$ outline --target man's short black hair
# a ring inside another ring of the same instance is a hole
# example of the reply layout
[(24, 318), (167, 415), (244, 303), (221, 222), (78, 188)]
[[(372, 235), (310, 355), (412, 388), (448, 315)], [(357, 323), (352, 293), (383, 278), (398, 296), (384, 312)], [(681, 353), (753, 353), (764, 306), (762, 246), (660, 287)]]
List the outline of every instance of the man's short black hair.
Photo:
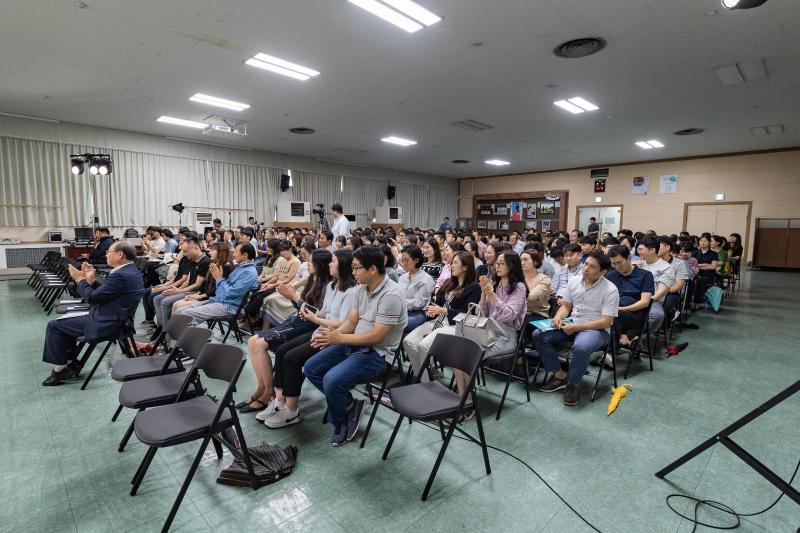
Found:
[(332, 211), (339, 213), (343, 213), (343, 208), (341, 204), (339, 203), (334, 203), (331, 207)]
[(659, 244), (656, 238), (651, 236), (643, 237), (638, 241), (638, 246), (643, 246), (648, 249), (653, 249), (657, 251), (659, 246)]
[(241, 243), (236, 246), (240, 249), (240, 252), (247, 255), (249, 260), (253, 260), (256, 256), (256, 252), (255, 248), (252, 244), (248, 243)]
[(246, 235), (250, 237), (251, 240), (255, 238), (255, 233), (252, 228), (245, 228), (240, 231), (241, 235)]
[(563, 252), (563, 248), (558, 246), (553, 246), (555, 247), (551, 248), (549, 254), (552, 259), (557, 259), (563, 257), (564, 253)]
[(594, 246), (596, 245), (597, 241), (596, 237), (592, 235), (588, 235), (581, 237), (579, 241), (580, 244), (588, 244)]
[(255, 217), (251, 216), (249, 216), (248, 218), (248, 222), (250, 220), (254, 220), (255, 222)]
[(590, 217), (590, 221), (596, 221), (596, 217)]
[(105, 227), (99, 227), (95, 230), (98, 232), (106, 235), (110, 235), (110, 231), (109, 228)]
[(193, 237), (187, 236), (184, 241), (184, 245), (194, 245), (199, 247), (199, 242), (197, 238)]
[(660, 247), (661, 244), (666, 244), (669, 248), (671, 252), (675, 250), (676, 246), (675, 241), (668, 236), (664, 235), (658, 237), (657, 241)]
[(450, 220), (449, 217), (450, 216), (445, 216), (444, 215), (443, 220), (449, 221)]
[(162, 230), (162, 234), (168, 238), (170, 239), (174, 238), (174, 235), (170, 229), (165, 228)]
[(614, 245), (609, 248), (608, 253), (608, 257), (616, 257), (620, 256), (627, 260), (630, 256), (630, 252), (626, 246), (618, 245)]
[(378, 246), (370, 245), (362, 246), (355, 250), (353, 257), (358, 260), (365, 269), (369, 269), (374, 265), (379, 273), (384, 274), (385, 272), (384, 253)]
[(576, 253), (581, 254), (582, 250), (580, 244), (576, 243), (570, 243), (563, 247), (563, 251), (565, 254), (568, 253)]
[(221, 220), (218, 218), (214, 218), (216, 219), (213, 219), (212, 223), (215, 224), (220, 224), (221, 226)]
[(611, 266), (609, 257), (605, 254), (599, 251), (594, 251), (587, 254), (586, 259), (593, 258), (597, 261), (599, 266), (601, 270), (607, 271)]
[(333, 240), (333, 234), (331, 231), (327, 230), (324, 230), (320, 232), (320, 234), (325, 236), (327, 240), (332, 242)]

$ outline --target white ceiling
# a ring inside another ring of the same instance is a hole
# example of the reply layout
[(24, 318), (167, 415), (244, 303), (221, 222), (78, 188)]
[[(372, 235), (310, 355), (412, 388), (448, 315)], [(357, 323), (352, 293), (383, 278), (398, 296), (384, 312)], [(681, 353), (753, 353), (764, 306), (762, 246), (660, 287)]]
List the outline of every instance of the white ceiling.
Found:
[[(216, 141), (272, 151), (452, 177), (463, 177), (784, 147), (800, 145), (800, 38), (800, 1), (772, 0), (758, 10), (725, 11), (713, 0), (417, 0), (445, 20), (411, 35), (343, 0), (85, 0), (85, 9), (78, 2), (47, 0), (6, 0), (0, 22), (0, 111), (55, 118), (60, 120), (214, 142), (191, 129), (157, 123), (154, 119), (165, 114), (199, 121), (216, 110), (187, 100), (196, 91), (252, 104), (241, 116), (248, 121), (248, 137), (237, 141)], [(258, 50), (322, 71), (321, 75), (304, 83), (243, 65), (243, 61)], [(715, 66), (765, 57), (769, 79), (724, 88), (711, 70)], [(566, 39), (596, 35), (608, 40), (607, 49), (586, 59), (556, 59), (551, 50)], [(551, 105), (554, 100), (581, 95), (600, 106), (600, 111), (574, 116)], [(469, 118), (493, 125), (495, 129), (475, 134), (450, 126), (451, 122)], [(784, 135), (755, 137), (749, 127), (785, 123)], [(378, 141), (388, 134), (416, 139), (420, 144), (406, 149)], [(667, 148), (644, 152), (633, 141), (653, 138), (663, 141)], [(671, 132), (692, 126), (707, 129), (701, 136), (675, 137)], [(289, 134), (289, 127), (308, 126), (318, 131), (309, 137)], [(513, 164), (500, 170), (482, 163), (489, 158), (507, 159)], [(364, 156), (337, 152), (341, 146), (370, 152)], [(470, 165), (451, 165), (453, 159), (471, 159)]]

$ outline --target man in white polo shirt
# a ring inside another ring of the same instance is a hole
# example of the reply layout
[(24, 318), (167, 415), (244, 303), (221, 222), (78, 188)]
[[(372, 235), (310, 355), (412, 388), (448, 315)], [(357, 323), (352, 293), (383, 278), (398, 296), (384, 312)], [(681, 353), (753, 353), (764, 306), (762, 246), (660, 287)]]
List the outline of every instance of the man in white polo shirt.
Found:
[(672, 266), (658, 256), (659, 244), (655, 237), (649, 236), (641, 239), (637, 247), (638, 256), (644, 261), (640, 266), (653, 274), (656, 289), (653, 295), (649, 319), (651, 336), (655, 336), (664, 319), (665, 315), (663, 304), (666, 296), (671, 288), (676, 282), (676, 273)]
[[(562, 305), (552, 320), (553, 330), (547, 331), (535, 330), (533, 340), (546, 371), (553, 374), (550, 380), (538, 389), (543, 392), (553, 392), (564, 390), (563, 397), (564, 404), (570, 406), (577, 405), (579, 398), (579, 385), (588, 367), (591, 354), (605, 347), (609, 339), (609, 330), (618, 314), (619, 304), (619, 293), (617, 287), (604, 277), (610, 267), (610, 259), (604, 253), (595, 251), (586, 255), (581, 276), (570, 279), (561, 301)], [(567, 341), (572, 341), (572, 357), (570, 361), (568, 373), (561, 369), (557, 346)]]
[(342, 204), (336, 203), (331, 206), (331, 212), (334, 219), (334, 222), (331, 228), (332, 235), (334, 244), (336, 240), (340, 235), (346, 238), (351, 235), (348, 218), (343, 213), (343, 209)]

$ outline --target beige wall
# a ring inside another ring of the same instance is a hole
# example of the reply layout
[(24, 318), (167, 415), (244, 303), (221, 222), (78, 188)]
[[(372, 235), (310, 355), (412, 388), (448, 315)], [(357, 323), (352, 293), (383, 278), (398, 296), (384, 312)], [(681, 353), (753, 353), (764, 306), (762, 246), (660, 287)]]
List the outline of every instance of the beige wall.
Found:
[[(605, 194), (595, 194), (589, 168), (584, 169), (487, 178), (463, 179), (460, 183), (460, 217), (472, 217), (472, 195), (532, 191), (569, 190), (568, 228), (575, 227), (576, 206), (594, 204), (595, 195), (604, 197), (601, 205), (623, 205), (623, 227), (635, 230), (653, 229), (660, 233), (676, 233), (682, 230), (684, 204), (690, 202), (713, 202), (716, 193), (725, 193), (725, 201), (752, 201), (750, 241), (748, 245), (748, 258), (752, 257), (752, 243), (755, 231), (755, 218), (776, 217), (800, 217), (800, 150), (779, 152), (628, 165), (611, 167)], [(659, 176), (678, 174), (678, 189), (675, 195), (659, 194)], [(632, 178), (638, 176), (650, 176), (649, 194), (640, 196), (631, 194)]]

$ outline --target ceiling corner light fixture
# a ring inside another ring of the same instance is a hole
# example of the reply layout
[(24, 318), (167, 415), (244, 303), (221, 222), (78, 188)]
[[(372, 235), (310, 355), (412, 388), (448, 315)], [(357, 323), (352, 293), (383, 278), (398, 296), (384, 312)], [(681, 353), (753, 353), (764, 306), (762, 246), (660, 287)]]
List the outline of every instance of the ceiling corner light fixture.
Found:
[(301, 81), (305, 81), (320, 74), (320, 72), (264, 53), (259, 53), (254, 56), (246, 60), (245, 64), (296, 79)]
[(768, 0), (721, 0), (721, 3), (724, 8), (729, 10), (742, 9), (749, 9), (753, 8), (758, 7), (764, 4)]
[(442, 20), (442, 18), (410, 0), (348, 0), (349, 2), (398, 27), (410, 33), (414, 33), (426, 26), (430, 26)]
[(194, 102), (215, 106), (236, 111), (242, 111), (249, 108), (249, 104), (242, 103), (200, 93), (197, 93), (188, 99)]
[(635, 143), (638, 146), (643, 149), (648, 150), (656, 148), (664, 148), (664, 144), (657, 140), (650, 140), (646, 141), (639, 141)]
[(393, 144), (406, 147), (416, 145), (417, 143), (416, 141), (394, 136), (390, 136), (381, 139), (381, 141), (386, 143)]
[(198, 129), (205, 129), (209, 127), (208, 123), (188, 120), (169, 116), (161, 116), (156, 120), (159, 122)]
[(486, 160), (485, 163), (490, 165), (497, 166), (505, 166), (510, 165), (510, 162), (498, 159), (489, 159), (491, 160)]
[(575, 97), (565, 100), (554, 101), (554, 105), (574, 114), (595, 111), (599, 109), (599, 107), (585, 99), (581, 97)]

